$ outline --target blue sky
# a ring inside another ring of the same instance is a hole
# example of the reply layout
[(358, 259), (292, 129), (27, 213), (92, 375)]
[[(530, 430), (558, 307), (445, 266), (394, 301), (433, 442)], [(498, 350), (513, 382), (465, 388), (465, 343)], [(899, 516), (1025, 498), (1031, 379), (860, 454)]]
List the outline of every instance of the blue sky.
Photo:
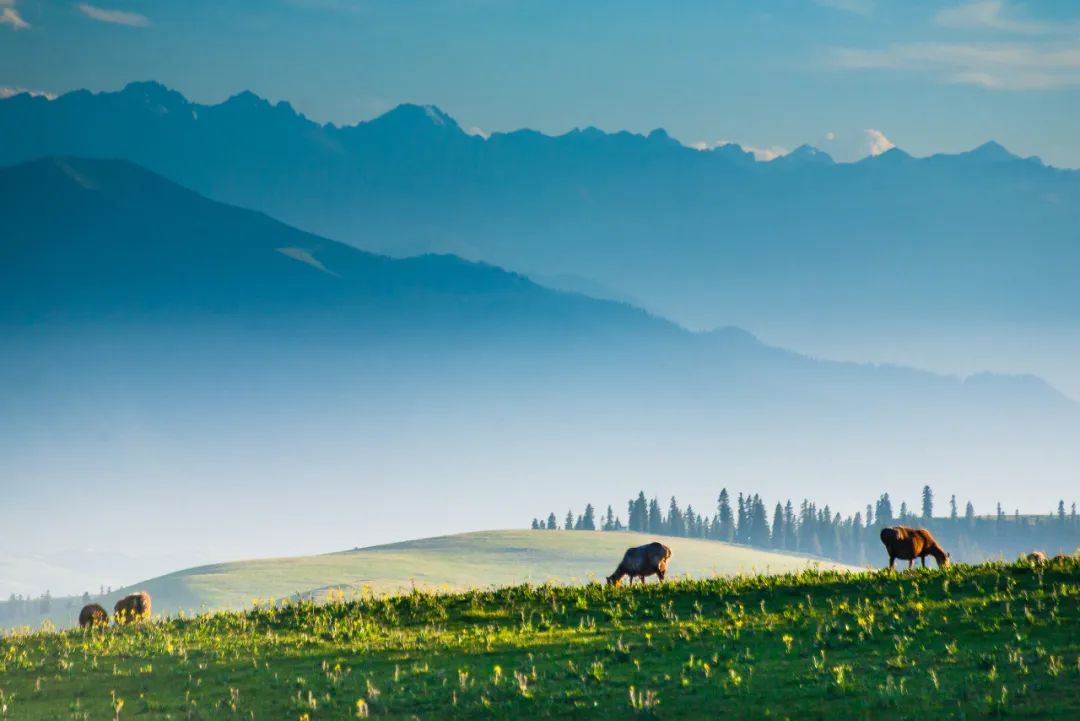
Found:
[(285, 99), (315, 120), (351, 123), (370, 118), (405, 101), (437, 104), (467, 126), (490, 131), (532, 127), (552, 134), (585, 125), (642, 132), (662, 126), (686, 144), (737, 141), (766, 155), (811, 142), (847, 161), (894, 143), (917, 155), (965, 150), (993, 137), (1022, 155), (1035, 154), (1058, 166), (1080, 167), (1080, 140), (1073, 129), (1080, 117), (1080, 3), (1068, 0), (1023, 3), (1006, 0), (943, 3), (926, 0), (780, 0), (681, 2), (522, 0), (308, 0), (212, 1), (98, 0), (88, 3), (47, 0), (0, 0), (0, 88), (60, 93), (74, 89), (112, 90), (133, 80), (158, 79), (200, 102), (216, 102), (246, 88), (272, 100)]

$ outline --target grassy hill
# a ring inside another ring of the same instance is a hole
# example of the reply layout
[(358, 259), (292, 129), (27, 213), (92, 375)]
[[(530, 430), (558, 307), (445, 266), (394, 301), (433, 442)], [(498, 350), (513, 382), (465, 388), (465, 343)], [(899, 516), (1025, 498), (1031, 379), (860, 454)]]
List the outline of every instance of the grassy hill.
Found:
[(1070, 559), (1041, 566), (999, 563), (900, 573), (805, 571), (796, 574), (680, 581), (639, 587), (529, 585), (443, 594), (419, 592), (318, 604), (306, 601), (93, 631), (44, 632), (0, 637), (0, 710), (12, 719), (192, 719), (499, 718), (664, 718), (935, 719), (998, 716), (1056, 719), (1080, 716), (1080, 560)]
[[(100, 601), (109, 608), (122, 593), (146, 589), (153, 597), (155, 611), (163, 613), (245, 608), (255, 600), (284, 599), (300, 596), (324, 599), (330, 591), (341, 591), (347, 596), (368, 592), (378, 594), (404, 592), (416, 588), (427, 590), (460, 590), (525, 583), (583, 584), (591, 580), (602, 580), (613, 571), (626, 548), (660, 538), (674, 550), (668, 577), (687, 576), (699, 579), (750, 573), (772, 574), (792, 572), (812, 566), (825, 569), (844, 568), (839, 564), (796, 555), (773, 553), (725, 543), (627, 533), (506, 530), (477, 532), (409, 541), (325, 555), (232, 562), (187, 569), (119, 590)], [(61, 598), (48, 618), (59, 627), (71, 625), (79, 609)], [(34, 626), (40, 618), (22, 621)]]

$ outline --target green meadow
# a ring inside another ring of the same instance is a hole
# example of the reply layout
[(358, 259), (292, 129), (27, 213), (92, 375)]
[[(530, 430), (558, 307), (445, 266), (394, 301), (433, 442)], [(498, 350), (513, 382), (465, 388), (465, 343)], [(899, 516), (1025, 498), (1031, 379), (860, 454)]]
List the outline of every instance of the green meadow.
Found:
[(324, 601), (267, 602), (251, 610), (157, 619), (134, 627), (10, 633), (0, 640), (0, 719), (348, 719), (558, 718), (959, 719), (999, 717), (1059, 719), (1080, 718), (1080, 561), (1070, 559), (1045, 565), (992, 563), (912, 572), (805, 570), (782, 575), (743, 575), (614, 588), (601, 585), (524, 584), (458, 592), (328, 594)]

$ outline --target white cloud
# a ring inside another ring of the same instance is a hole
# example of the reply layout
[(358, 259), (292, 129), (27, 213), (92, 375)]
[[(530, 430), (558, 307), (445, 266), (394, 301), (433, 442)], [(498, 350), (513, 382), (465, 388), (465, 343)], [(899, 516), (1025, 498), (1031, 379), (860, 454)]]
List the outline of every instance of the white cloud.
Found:
[(877, 156), (895, 147), (894, 143), (886, 137), (882, 131), (875, 129), (869, 128), (863, 130), (866, 153), (872, 156)]
[(132, 27), (145, 27), (150, 24), (150, 20), (142, 14), (120, 10), (100, 8), (88, 3), (82, 3), (77, 7), (82, 13), (91, 18), (98, 21)]
[(752, 153), (757, 161), (769, 161), (788, 154), (789, 150), (781, 146), (770, 146), (761, 148), (759, 147), (740, 145), (744, 150)]
[(824, 134), (823, 139), (826, 141), (834, 141), (837, 137), (835, 132), (829, 131)]
[(23, 19), (21, 15), (15, 7), (17, 0), (0, 0), (0, 25), (8, 25), (15, 31), (28, 29), (32, 26)]
[(759, 147), (736, 143), (726, 140), (719, 140), (712, 143), (704, 141), (698, 141), (691, 144), (690, 147), (701, 151), (706, 151), (729, 145), (735, 145), (747, 152), (752, 153), (757, 161), (766, 162), (785, 155), (789, 152), (786, 148), (779, 146), (775, 146)]
[(9, 86), (0, 86), (0, 99), (6, 99), (21, 94), (28, 94), (35, 97), (43, 97), (49, 100), (54, 100), (57, 95), (44, 91), (28, 89), (18, 86), (13, 87)]
[(473, 126), (468, 128), (465, 132), (469, 135), (480, 137), (486, 140), (490, 137), (491, 133), (490, 132), (476, 126)]
[(981, 29), (1015, 34), (1036, 35), (1066, 33), (1070, 32), (1070, 27), (1075, 31), (1075, 23), (1051, 23), (1021, 18), (1001, 0), (980, 0), (940, 10), (934, 17), (935, 24), (945, 27), (968, 29)]
[(1080, 45), (1073, 43), (919, 43), (897, 44), (880, 49), (837, 48), (831, 51), (830, 64), (835, 69), (875, 69), (902, 70), (929, 73), (943, 82), (974, 85), (986, 88), (1004, 90), (1042, 89), (1080, 85)]

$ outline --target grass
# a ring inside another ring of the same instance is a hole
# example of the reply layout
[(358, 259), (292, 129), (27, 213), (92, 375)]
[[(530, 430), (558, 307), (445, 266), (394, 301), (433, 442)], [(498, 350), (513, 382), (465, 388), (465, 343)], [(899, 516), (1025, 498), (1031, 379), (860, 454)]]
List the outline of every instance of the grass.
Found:
[(1080, 560), (1042, 565), (996, 563), (903, 573), (807, 571), (785, 575), (688, 580), (643, 587), (527, 585), (439, 594), (418, 591), (397, 595), (268, 605), (247, 611), (160, 620), (134, 627), (13, 634), (0, 639), (0, 719), (186, 719), (505, 718), (704, 718), (897, 719), (1013, 717), (1055, 719), (1080, 718)]
[[(325, 555), (244, 561), (193, 568), (153, 579), (111, 594), (101, 602), (109, 609), (119, 596), (134, 590), (145, 590), (152, 594), (155, 610), (162, 613), (195, 612), (207, 610), (244, 609), (256, 599), (282, 599), (298, 596), (322, 599), (332, 592), (399, 593), (417, 589), (446, 591), (480, 587), (549, 582), (579, 584), (602, 579), (614, 570), (625, 548), (655, 540), (644, 534), (512, 530), (478, 532), (424, 539)], [(663, 540), (675, 550), (669, 573), (704, 578), (742, 573), (785, 573), (809, 567), (844, 568), (839, 564), (791, 554), (775, 553), (711, 541), (674, 538)], [(58, 627), (68, 627), (76, 621), (79, 606), (59, 598), (49, 620)], [(42, 619), (22, 623), (36, 627)]]

